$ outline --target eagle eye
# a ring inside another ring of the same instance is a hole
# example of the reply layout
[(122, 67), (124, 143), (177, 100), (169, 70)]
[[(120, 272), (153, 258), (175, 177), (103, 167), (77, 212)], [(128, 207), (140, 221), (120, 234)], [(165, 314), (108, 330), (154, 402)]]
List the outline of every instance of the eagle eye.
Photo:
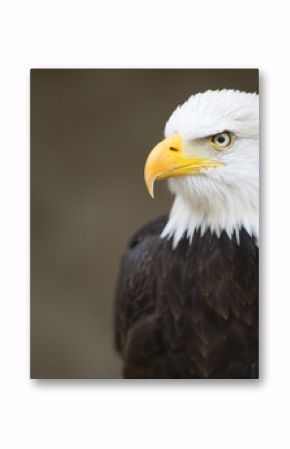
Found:
[(214, 135), (209, 138), (210, 144), (214, 146), (217, 149), (223, 149), (228, 147), (232, 142), (232, 138), (230, 133), (225, 131), (226, 132), (219, 133)]

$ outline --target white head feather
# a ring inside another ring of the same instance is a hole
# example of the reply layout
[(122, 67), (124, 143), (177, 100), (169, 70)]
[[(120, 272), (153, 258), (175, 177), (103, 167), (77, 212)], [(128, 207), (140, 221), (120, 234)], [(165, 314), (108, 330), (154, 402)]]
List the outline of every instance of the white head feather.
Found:
[(239, 232), (242, 227), (258, 240), (259, 232), (259, 100), (258, 94), (231, 90), (216, 90), (192, 95), (186, 102), (174, 111), (165, 126), (165, 137), (177, 132), (186, 146), (195, 145), (199, 139), (225, 131), (229, 131), (235, 135), (234, 143), (230, 148), (217, 152), (215, 159), (223, 162), (224, 166), (203, 169), (200, 175), (190, 175), (177, 177), (169, 179), (169, 187), (175, 197), (167, 224), (162, 233), (163, 238), (173, 238), (174, 248), (185, 234), (191, 240), (195, 231), (200, 229), (202, 235), (207, 229), (219, 236), (223, 230), (231, 237), (235, 234), (238, 240)]

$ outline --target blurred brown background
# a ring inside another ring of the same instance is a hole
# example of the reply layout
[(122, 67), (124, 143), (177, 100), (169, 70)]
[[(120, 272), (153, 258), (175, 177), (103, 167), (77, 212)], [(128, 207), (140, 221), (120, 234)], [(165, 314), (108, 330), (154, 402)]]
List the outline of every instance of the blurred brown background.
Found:
[(144, 161), (150, 149), (161, 139), (165, 123), (174, 108), (193, 93), (207, 89), (234, 88), (249, 91), (258, 91), (258, 70), (231, 70), (150, 70), (146, 69), (122, 70), (68, 70), (34, 69), (31, 73), (31, 378), (121, 378), (120, 361), (113, 348), (113, 309), (114, 291), (121, 256), (132, 233), (147, 221), (169, 210), (171, 199), (164, 184), (157, 186), (156, 199), (152, 200), (146, 191), (143, 179)]

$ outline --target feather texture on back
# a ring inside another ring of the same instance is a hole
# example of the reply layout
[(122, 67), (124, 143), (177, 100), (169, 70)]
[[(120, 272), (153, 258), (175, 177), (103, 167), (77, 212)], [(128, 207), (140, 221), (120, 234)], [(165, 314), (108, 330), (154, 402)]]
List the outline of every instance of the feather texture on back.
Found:
[(173, 251), (171, 241), (159, 237), (166, 223), (167, 217), (163, 217), (145, 226), (133, 237), (123, 258), (116, 297), (116, 344), (123, 360), (123, 373), (125, 378), (258, 378), (258, 250), (254, 239), (243, 228), (240, 232), (238, 244), (235, 238), (230, 239), (224, 231), (219, 238), (208, 230), (203, 236), (196, 232), (191, 243), (184, 237)]

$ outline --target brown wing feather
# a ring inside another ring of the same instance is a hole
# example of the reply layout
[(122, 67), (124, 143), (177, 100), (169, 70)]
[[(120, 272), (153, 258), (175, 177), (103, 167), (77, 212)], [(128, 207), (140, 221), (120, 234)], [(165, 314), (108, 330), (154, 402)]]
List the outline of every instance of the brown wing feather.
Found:
[(258, 250), (254, 240), (243, 229), (240, 234), (240, 244), (223, 233), (220, 239), (208, 232), (203, 237), (196, 233), (191, 244), (184, 238), (173, 251), (171, 242), (160, 239), (160, 234), (166, 222), (165, 216), (143, 227), (133, 238), (123, 258), (116, 297), (116, 346), (123, 359), (125, 377), (134, 378), (256, 378), (258, 374)]

